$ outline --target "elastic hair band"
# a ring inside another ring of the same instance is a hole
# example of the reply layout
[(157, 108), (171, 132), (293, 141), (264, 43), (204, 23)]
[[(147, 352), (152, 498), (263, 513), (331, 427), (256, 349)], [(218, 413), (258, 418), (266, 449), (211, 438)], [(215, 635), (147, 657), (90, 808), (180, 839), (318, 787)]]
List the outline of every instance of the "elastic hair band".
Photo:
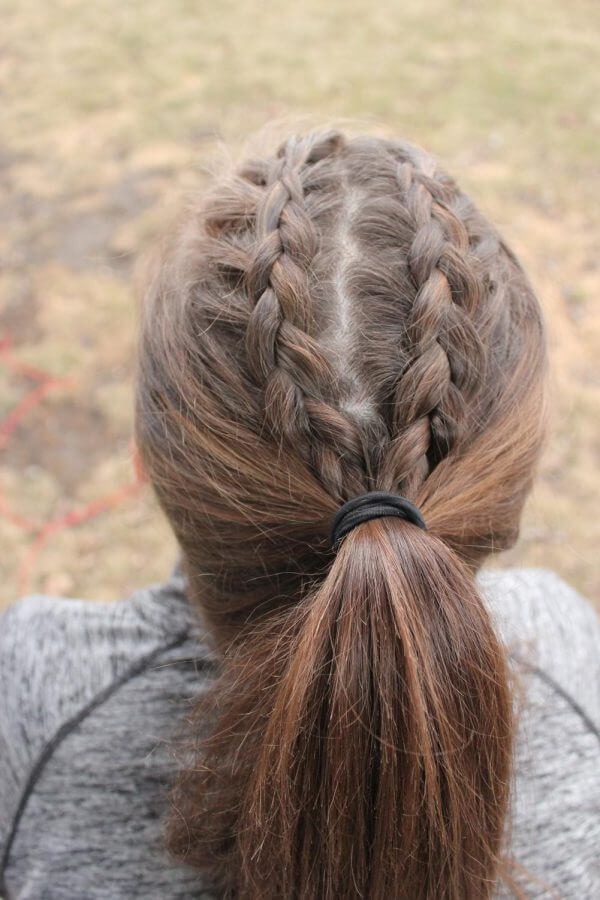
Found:
[(374, 518), (389, 516), (399, 517), (427, 531), (426, 525), (419, 509), (406, 498), (395, 494), (378, 491), (372, 491), (350, 499), (340, 507), (333, 520), (331, 528), (330, 538), (332, 546), (336, 549), (344, 536), (357, 525)]

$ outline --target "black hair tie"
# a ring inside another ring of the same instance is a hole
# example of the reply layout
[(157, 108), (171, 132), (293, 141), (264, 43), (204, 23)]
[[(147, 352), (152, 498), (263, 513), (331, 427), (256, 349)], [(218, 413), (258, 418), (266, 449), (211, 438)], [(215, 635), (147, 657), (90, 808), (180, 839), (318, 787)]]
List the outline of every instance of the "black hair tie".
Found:
[(374, 518), (393, 516), (402, 518), (426, 530), (425, 522), (418, 508), (404, 497), (390, 493), (378, 491), (372, 491), (350, 499), (340, 507), (333, 520), (330, 537), (332, 546), (336, 549), (344, 536), (357, 525)]

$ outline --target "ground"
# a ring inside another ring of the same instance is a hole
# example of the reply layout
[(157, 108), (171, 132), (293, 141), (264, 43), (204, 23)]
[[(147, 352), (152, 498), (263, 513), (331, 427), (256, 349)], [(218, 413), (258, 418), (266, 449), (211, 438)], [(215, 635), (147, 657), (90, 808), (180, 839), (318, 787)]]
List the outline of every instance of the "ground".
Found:
[(157, 233), (181, 194), (202, 184), (204, 164), (221, 139), (233, 146), (270, 118), (309, 114), (309, 121), (347, 118), (392, 130), (433, 151), (502, 230), (525, 264), (545, 310), (552, 356), (552, 427), (537, 486), (527, 506), (519, 545), (497, 563), (550, 566), (600, 606), (599, 538), (600, 280), (598, 187), (600, 179), (600, 5), (594, 0), (506, 0), (501, 4), (432, 0), (340, 0), (292, 2), (145, 0), (84, 2), (71, 0), (4, 0), (2, 11), (0, 190), (3, 225), (0, 244), (0, 606), (31, 590), (109, 600), (165, 575), (174, 559), (174, 543), (147, 489), (136, 481), (131, 461), (131, 379), (136, 317), (134, 261)]

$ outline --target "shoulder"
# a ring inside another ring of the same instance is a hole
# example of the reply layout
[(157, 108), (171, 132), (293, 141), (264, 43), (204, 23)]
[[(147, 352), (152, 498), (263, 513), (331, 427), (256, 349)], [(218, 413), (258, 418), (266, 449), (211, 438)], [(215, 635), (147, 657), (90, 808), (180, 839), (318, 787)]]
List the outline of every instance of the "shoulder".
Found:
[(480, 573), (479, 580), (483, 594), (518, 677), (515, 682), (518, 729), (516, 742), (512, 820), (512, 854), (530, 873), (555, 888), (564, 897), (596, 896), (600, 877), (597, 848), (600, 837), (600, 782), (597, 776), (600, 756), (600, 619), (590, 603), (555, 573), (544, 569), (515, 569)]
[(600, 729), (600, 617), (589, 601), (559, 576), (550, 570), (532, 568), (482, 571), (478, 578), (483, 594), (499, 633), (503, 639), (513, 660), (522, 668), (527, 668), (535, 678), (543, 678), (557, 689), (570, 697)]
[(20, 600), (0, 614), (0, 702), (14, 706), (31, 732), (48, 730), (96, 691), (102, 688), (156, 649), (168, 645), (171, 640), (186, 636), (194, 627), (193, 617), (185, 601), (172, 582), (139, 590), (121, 602), (106, 603), (33, 595)]
[(588, 600), (556, 573), (546, 568), (511, 568), (507, 569), (484, 569), (478, 573), (478, 582), (500, 627), (512, 631), (511, 624), (516, 620), (530, 628), (542, 621), (551, 626), (574, 628), (581, 627), (600, 628), (600, 619)]
[(7, 838), (28, 782), (61, 734), (82, 717), (88, 707), (159, 655), (195, 636), (203, 647), (203, 635), (185, 599), (181, 581), (171, 578), (167, 583), (138, 591), (125, 600), (111, 604), (33, 595), (20, 600), (0, 614), (0, 846)]

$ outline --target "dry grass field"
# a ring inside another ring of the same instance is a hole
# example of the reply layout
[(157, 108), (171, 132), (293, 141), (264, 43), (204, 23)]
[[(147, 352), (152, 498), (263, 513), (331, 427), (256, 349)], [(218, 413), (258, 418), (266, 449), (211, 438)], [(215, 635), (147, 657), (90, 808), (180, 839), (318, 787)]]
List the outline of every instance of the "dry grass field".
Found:
[(234, 145), (270, 118), (309, 113), (320, 121), (347, 116), (382, 125), (433, 151), (502, 229), (525, 263), (546, 311), (552, 355), (552, 430), (537, 487), (527, 507), (520, 544), (497, 563), (551, 567), (600, 605), (600, 474), (600, 250), (600, 6), (596, 0), (508, 0), (494, 4), (471, 0), (379, 0), (306, 0), (284, 4), (246, 0), (128, 0), (18, 0), (0, 0), (2, 27), (0, 62), (0, 212), (0, 606), (29, 590), (102, 599), (114, 598), (168, 573), (176, 548), (147, 491), (136, 485), (131, 462), (131, 377), (136, 311), (132, 284), (135, 256), (153, 239), (181, 193), (202, 184), (201, 167), (220, 139)]

